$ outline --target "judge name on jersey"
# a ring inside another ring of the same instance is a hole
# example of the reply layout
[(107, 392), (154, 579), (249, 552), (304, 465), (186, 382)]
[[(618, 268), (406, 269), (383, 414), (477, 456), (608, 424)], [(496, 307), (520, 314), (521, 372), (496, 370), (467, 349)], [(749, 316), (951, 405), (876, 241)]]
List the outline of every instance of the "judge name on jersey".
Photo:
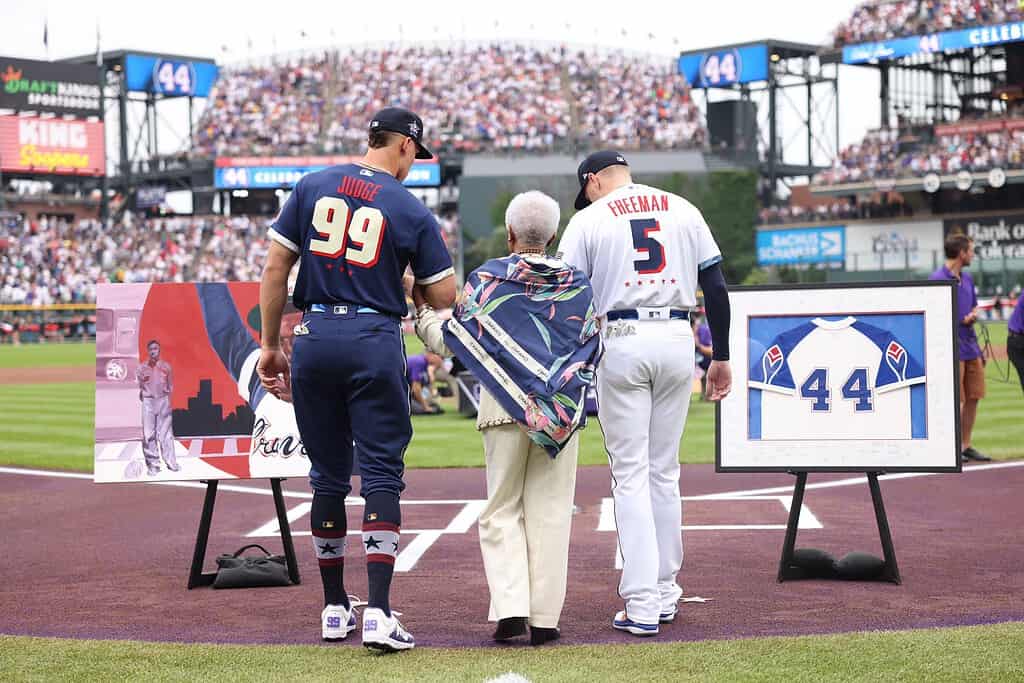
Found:
[(777, 335), (760, 355), (754, 355), (748, 381), (750, 405), (748, 426), (750, 439), (771, 440), (859, 439), (868, 440), (926, 438), (925, 388), (926, 376), (923, 366), (893, 333), (851, 317), (840, 320), (812, 319)]

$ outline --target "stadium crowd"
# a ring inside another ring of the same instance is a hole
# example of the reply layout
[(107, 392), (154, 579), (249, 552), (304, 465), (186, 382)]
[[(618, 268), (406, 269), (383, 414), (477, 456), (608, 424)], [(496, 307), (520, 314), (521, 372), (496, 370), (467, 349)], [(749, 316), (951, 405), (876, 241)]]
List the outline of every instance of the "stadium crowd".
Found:
[(289, 155), (312, 153), (318, 149), (326, 99), (327, 59), (308, 57), (288, 66), (272, 67), (247, 67), (222, 71), (195, 135), (195, 148), (204, 155), (244, 155), (249, 156), (270, 155), (286, 150)]
[(913, 208), (898, 195), (883, 196), (876, 199), (855, 201), (838, 200), (813, 206), (787, 205), (767, 207), (761, 209), (759, 213), (759, 222), (764, 225), (773, 224), (804, 223), (824, 222), (838, 219), (849, 220), (904, 217), (913, 216)]
[(362, 152), (367, 118), (383, 106), (400, 105), (419, 112), (425, 121), (427, 146), (439, 152), (523, 152), (563, 150), (580, 145), (612, 145), (625, 149), (667, 149), (703, 146), (707, 135), (685, 80), (677, 74), (671, 59), (514, 44), (443, 47), (360, 48), (276, 66), (247, 66), (223, 72), (195, 134), (196, 152), (205, 155), (235, 156)]
[(869, 0), (856, 7), (852, 14), (833, 31), (833, 40), (836, 47), (867, 42), (880, 41), (909, 36), (922, 35), (980, 25), (989, 25), (1021, 20), (1024, 16), (1024, 9), (1017, 0)]
[[(259, 280), (269, 243), (266, 235), (271, 218), (211, 217), (164, 218), (116, 222), (107, 227), (95, 219), (73, 222), (46, 218), (17, 225), (0, 225), (0, 304), (46, 305), (96, 302), (96, 283), (127, 282), (254, 281)], [(439, 217), (443, 235), (453, 255), (457, 254), (460, 231), (457, 214), (446, 214)]]
[(871, 131), (858, 143), (841, 150), (832, 167), (815, 178), (815, 183), (824, 185), (906, 177), (918, 177), (933, 172), (942, 175), (954, 174), (962, 170), (986, 171), (992, 168), (1015, 169), (1024, 168), (1024, 127), (1016, 128), (1005, 127), (997, 130), (952, 130), (931, 136), (931, 141), (902, 138), (896, 129)]

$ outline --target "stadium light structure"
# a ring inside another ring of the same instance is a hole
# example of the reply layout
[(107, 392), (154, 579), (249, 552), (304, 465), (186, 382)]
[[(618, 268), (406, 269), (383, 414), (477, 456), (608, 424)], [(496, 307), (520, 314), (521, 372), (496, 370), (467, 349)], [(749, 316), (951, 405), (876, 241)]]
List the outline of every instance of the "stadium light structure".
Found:
[[(209, 159), (196, 160), (188, 157), (192, 147), (197, 98), (206, 98), (219, 72), (214, 59), (123, 50), (101, 52), (99, 60), (101, 95), (106, 102), (116, 102), (117, 114), (104, 107), (104, 120), (116, 119), (118, 155), (114, 173), (109, 175), (109, 185), (123, 194), (128, 208), (138, 209), (137, 193), (162, 187), (168, 191), (207, 189), (212, 194), (213, 165)], [(76, 64), (97, 64), (96, 52), (61, 61)], [(185, 107), (178, 106), (176, 114), (186, 121), (172, 126), (173, 115), (168, 117), (172, 101), (185, 102)], [(173, 133), (169, 145), (159, 137), (169, 132)], [(161, 147), (175, 150), (171, 156), (161, 155)], [(105, 185), (101, 202), (107, 203), (108, 189)]]
[(826, 64), (819, 58), (820, 46), (777, 40), (764, 40), (682, 52), (679, 57), (678, 70), (691, 85), (695, 93), (701, 93), (706, 126), (712, 140), (712, 153), (739, 164), (756, 167), (765, 180), (762, 201), (767, 205), (779, 202), (781, 189), (795, 178), (812, 176), (830, 165), (839, 151), (838, 69), (835, 64)]

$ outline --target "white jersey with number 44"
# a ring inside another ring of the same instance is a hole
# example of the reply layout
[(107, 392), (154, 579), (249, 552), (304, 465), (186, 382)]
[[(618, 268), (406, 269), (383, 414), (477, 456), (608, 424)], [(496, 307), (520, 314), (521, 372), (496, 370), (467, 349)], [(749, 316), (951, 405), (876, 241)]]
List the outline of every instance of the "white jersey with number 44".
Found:
[(569, 222), (559, 245), (559, 257), (587, 273), (594, 288), (597, 313), (603, 315), (612, 310), (663, 307), (692, 310), (696, 305), (697, 273), (721, 260), (721, 253), (701, 212), (683, 197), (649, 186), (635, 183), (619, 188), (577, 213)]

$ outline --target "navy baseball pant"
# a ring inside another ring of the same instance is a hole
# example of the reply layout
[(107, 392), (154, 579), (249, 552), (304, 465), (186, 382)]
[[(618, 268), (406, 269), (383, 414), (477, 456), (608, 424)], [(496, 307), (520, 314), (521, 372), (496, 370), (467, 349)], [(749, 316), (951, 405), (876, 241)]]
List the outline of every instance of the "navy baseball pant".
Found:
[(409, 389), (405, 374), (405, 355), (399, 319), (376, 313), (356, 313), (357, 306), (328, 307), (327, 312), (309, 312), (304, 315), (303, 324), (309, 333), (295, 335), (291, 371), (293, 400), (298, 427), (311, 463), (310, 480), (315, 493), (345, 496), (351, 491), (354, 451), (358, 458), (362, 497), (380, 491), (397, 495), (403, 490), (404, 454), (413, 433), (409, 411)]

